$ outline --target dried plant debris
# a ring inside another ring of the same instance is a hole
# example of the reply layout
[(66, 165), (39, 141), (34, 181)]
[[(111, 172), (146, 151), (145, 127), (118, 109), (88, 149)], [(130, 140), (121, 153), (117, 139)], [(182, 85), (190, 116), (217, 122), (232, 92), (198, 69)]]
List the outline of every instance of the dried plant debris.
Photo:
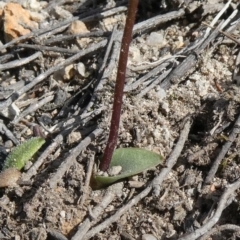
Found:
[[(237, 239), (240, 224), (239, 215), (239, 112), (240, 107), (239, 68), (239, 4), (237, 0), (227, 1), (217, 0), (195, 1), (191, 0), (175, 1), (140, 1), (133, 37), (130, 47), (118, 143), (117, 148), (142, 148), (163, 156), (164, 161), (158, 166), (129, 179), (124, 179), (121, 187), (113, 185), (108, 188), (94, 191), (90, 188), (91, 174), (95, 159), (100, 159), (106, 144), (112, 110), (113, 95), (122, 33), (125, 22), (128, 1), (48, 1), (0, 1), (0, 133), (1, 162), (12, 148), (40, 133), (47, 138), (44, 148), (27, 171), (23, 169), (17, 186), (11, 182), (20, 176), (19, 172), (12, 178), (5, 174), (11, 188), (0, 188), (0, 238), (33, 239), (37, 238), (44, 240), (54, 236), (60, 239), (194, 239)], [(173, 167), (168, 168), (167, 160), (175, 157), (173, 150), (178, 146), (186, 121), (191, 121), (191, 127), (183, 148)], [(170, 171), (159, 186), (153, 179), (166, 171)], [(79, 236), (78, 229), (86, 233)]]

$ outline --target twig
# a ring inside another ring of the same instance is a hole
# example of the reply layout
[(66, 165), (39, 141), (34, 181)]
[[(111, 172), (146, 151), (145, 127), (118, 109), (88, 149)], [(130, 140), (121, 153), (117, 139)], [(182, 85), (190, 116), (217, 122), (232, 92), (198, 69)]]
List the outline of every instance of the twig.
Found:
[[(184, 15), (185, 14), (184, 10), (180, 9), (179, 11), (176, 11), (161, 15), (161, 16), (154, 17), (147, 20), (143, 22), (135, 24), (133, 28), (133, 32), (135, 33), (140, 32), (144, 30), (146, 30), (157, 27), (158, 25), (176, 18), (178, 18)], [(114, 67), (114, 63), (119, 49), (117, 46), (117, 43), (115, 43), (115, 49), (112, 55), (112, 60), (109, 65), (104, 74), (105, 82), (107, 78), (112, 71), (110, 70)], [(96, 99), (96, 95), (97, 93), (101, 88), (104, 83), (101, 80), (101, 86), (99, 83), (99, 86), (95, 88), (94, 92), (92, 96), (91, 100), (85, 109), (84, 112), (88, 111), (94, 103)], [(151, 70), (144, 80), (144, 77), (140, 79), (137, 85), (139, 85), (141, 81), (145, 81), (147, 78), (151, 76), (151, 73), (153, 76), (153, 73), (157, 74), (159, 72), (164, 68), (169, 65), (169, 63), (166, 65), (164, 65), (160, 67), (157, 67), (157, 70)], [(115, 39), (120, 39), (122, 38), (122, 34), (121, 32), (115, 35)], [(128, 86), (125, 86), (125, 87), (124, 91), (128, 91)], [(130, 86), (129, 87), (132, 91), (134, 87)], [(0, 111), (1, 109), (1, 104), (0, 106)]]
[(165, 79), (172, 70), (172, 68), (169, 69), (163, 72), (160, 76), (153, 80), (151, 84), (150, 84), (145, 88), (138, 94), (137, 93), (137, 97), (141, 98), (146, 94), (153, 88), (159, 84), (163, 79)]
[(120, 46), (120, 41), (116, 38), (115, 38), (113, 47), (112, 54), (110, 57), (110, 61), (108, 65), (105, 69), (103, 73), (101, 82), (100, 85), (101, 83), (100, 89), (104, 84), (105, 82), (106, 84), (106, 79), (109, 78), (117, 64), (118, 56), (119, 58)]
[(79, 127), (85, 123), (85, 122), (90, 120), (97, 115), (100, 114), (103, 108), (98, 109), (100, 110), (96, 110), (90, 114), (88, 112), (88, 116), (82, 116), (69, 119), (66, 123), (62, 132), (57, 135), (53, 140), (53, 141), (45, 150), (38, 159), (34, 163), (31, 167), (27, 172), (22, 174), (22, 180), (24, 181), (28, 181), (35, 175), (36, 175), (38, 170), (43, 163), (51, 154), (63, 141), (66, 136)]
[(98, 221), (97, 218), (102, 214), (105, 209), (114, 199), (118, 194), (122, 194), (122, 191), (123, 183), (117, 183), (107, 188), (106, 193), (105, 193), (103, 198), (99, 204), (92, 210), (90, 216), (84, 220), (84, 222), (79, 226), (78, 230), (72, 238), (71, 240), (81, 240), (86, 239), (86, 235), (85, 235), (90, 228)]
[(0, 64), (1, 64), (11, 59), (15, 56), (15, 54), (9, 53), (7, 54), (6, 54), (2, 56), (0, 56)]
[(57, 171), (58, 172), (54, 173), (49, 180), (49, 184), (51, 188), (55, 188), (57, 184), (62, 177), (65, 173), (70, 167), (73, 163), (73, 162), (82, 151), (96, 138), (100, 135), (102, 134), (103, 130), (101, 129), (96, 129), (84, 139), (74, 148), (72, 149), (70, 154), (69, 155), (60, 166)]
[(69, 49), (58, 47), (51, 47), (39, 45), (25, 44), (18, 44), (18, 47), (33, 49), (41, 51), (48, 51), (57, 52), (65, 54), (71, 55), (79, 53), (79, 50)]
[[(29, 39), (31, 38), (40, 36), (46, 33), (51, 34), (56, 30), (54, 29), (58, 29), (70, 24), (75, 21), (80, 19), (81, 20), (82, 20), (83, 22), (84, 18), (82, 19), (81, 19), (81, 15), (79, 16), (73, 17), (69, 19), (67, 19), (61, 22), (49, 27), (44, 29), (40, 29), (32, 32), (28, 34), (22, 36), (12, 40), (12, 41), (9, 42), (2, 46), (0, 46), (0, 52), (5, 49), (10, 47), (15, 44), (23, 41), (24, 40)], [(87, 18), (86, 17), (85, 20), (90, 20)], [(103, 14), (104, 16), (104, 13)]]
[(13, 101), (16, 101), (14, 100), (18, 99), (19, 95), (17, 93), (13, 93), (7, 100), (1, 101), (0, 102), (0, 111), (4, 111), (3, 110), (11, 105)]
[[(40, 36), (42, 34), (53, 31), (55, 29), (62, 27), (71, 23), (77, 20), (85, 21), (94, 20), (92, 19), (93, 17), (92, 16), (84, 18), (81, 19), (81, 16), (78, 16), (71, 18), (56, 24), (57, 25), (50, 26), (49, 28), (37, 30), (25, 35), (15, 39), (2, 46), (0, 46), (0, 52), (5, 49), (10, 47), (15, 44), (27, 39), (34, 37)], [(184, 10), (182, 10), (181, 14), (180, 14), (176, 12), (172, 12), (169, 14), (163, 15), (163, 17), (153, 18), (150, 21), (152, 22), (146, 21), (144, 22), (137, 26), (139, 27), (135, 29), (137, 31), (135, 32), (141, 31), (142, 28), (146, 28), (155, 26), (155, 27), (159, 24), (158, 19), (161, 18), (160, 23), (174, 19), (184, 15)], [(122, 11), (126, 11), (126, 8), (122, 7), (121, 9), (113, 10), (116, 12)], [(99, 16), (102, 18), (102, 16), (106, 15), (106, 12), (104, 13), (100, 13), (103, 15)], [(113, 11), (112, 12), (108, 12), (107, 14), (114, 14)]]
[(102, 62), (101, 67), (100, 66), (98, 76), (99, 82), (103, 74), (104, 70), (106, 67), (107, 62), (112, 48), (113, 44), (116, 39), (117, 33), (118, 35), (117, 25), (114, 26), (114, 27), (110, 38), (105, 52), (104, 58)]
[(184, 9), (180, 9), (177, 11), (173, 11), (165, 14), (159, 15), (142, 22), (135, 25), (133, 31), (134, 34), (138, 32), (141, 32), (155, 28), (159, 25), (166, 22), (171, 21), (171, 20), (183, 17), (185, 15), (185, 11)]
[(145, 81), (148, 79), (157, 75), (162, 71), (168, 67), (170, 63), (164, 63), (151, 70), (146, 74), (134, 82), (130, 84), (126, 84), (124, 88), (124, 92), (127, 92), (135, 90), (140, 85)]
[(168, 158), (167, 162), (166, 163), (166, 167), (164, 167), (159, 175), (154, 179), (152, 183), (154, 192), (154, 195), (159, 196), (160, 194), (160, 186), (163, 181), (166, 177), (169, 172), (170, 172), (172, 168), (175, 164), (177, 160), (180, 155), (188, 136), (190, 130), (191, 124), (191, 119), (187, 119), (183, 129), (180, 135), (177, 143), (175, 147)]
[[(175, 61), (176, 58), (185, 58), (186, 56), (175, 54), (177, 55), (170, 56), (168, 55), (161, 58), (154, 62), (141, 62), (137, 64), (138, 65), (134, 64), (133, 64), (127, 67), (131, 70), (134, 71), (138, 72), (136, 71), (142, 71), (150, 69), (148, 68), (153, 68), (160, 65), (161, 64), (165, 62), (171, 62)], [(137, 66), (134, 66), (132, 65), (136, 65)]]
[[(87, 121), (96, 116), (96, 114), (91, 114), (87, 118), (84, 116), (77, 117), (69, 119), (65, 124), (63, 131), (56, 136), (53, 140), (53, 141), (41, 155), (37, 160), (31, 167), (25, 175), (23, 172), (22, 176), (22, 180), (25, 181), (29, 181), (31, 178), (32, 177), (37, 174), (37, 171), (43, 163), (51, 154), (63, 141), (65, 137), (73, 131), (80, 126), (84, 124), (84, 120)], [(100, 114), (103, 108), (98, 111), (97, 112), (99, 114)], [(96, 112), (97, 111), (94, 111), (94, 113)]]
[(52, 37), (54, 38), (48, 39), (42, 42), (43, 45), (49, 45), (55, 43), (71, 40), (75, 39), (76, 38), (82, 38), (99, 37), (107, 37), (112, 33), (108, 31), (104, 32), (105, 31), (95, 31), (93, 32), (88, 33), (73, 34), (65, 36), (56, 36)]
[(218, 31), (214, 30), (211, 34), (199, 48), (195, 50), (195, 52), (186, 57), (183, 62), (174, 69), (169, 75), (160, 85), (164, 90), (166, 90), (170, 88), (171, 84), (178, 84), (182, 81), (192, 72), (193, 72), (196, 67), (196, 64), (198, 60), (198, 56), (208, 45), (213, 39), (215, 39), (218, 34)]
[[(94, 118), (102, 113), (102, 111), (106, 110), (106, 106), (101, 106), (97, 109), (96, 109), (86, 112), (82, 113), (79, 117), (79, 114), (75, 115), (75, 112), (72, 116), (72, 117), (67, 120), (57, 123), (56, 128), (56, 130), (61, 129), (63, 130), (66, 129), (66, 126), (71, 126), (71, 128), (76, 125), (76, 126), (80, 127), (79, 126), (78, 122), (79, 123), (83, 126), (88, 122)], [(74, 128), (76, 128), (75, 126)]]
[[(23, 94), (29, 90), (37, 84), (41, 82), (50, 75), (55, 72), (64, 67), (69, 65), (73, 62), (85, 55), (95, 51), (103, 47), (107, 44), (107, 40), (104, 40), (96, 44), (91, 45), (90, 47), (84, 50), (83, 50), (76, 54), (71, 57), (68, 58), (64, 61), (60, 63), (56, 66), (51, 67), (50, 69), (43, 73), (39, 75), (28, 84), (18, 91), (17, 91), (16, 95), (13, 94), (15, 98), (22, 95)], [(9, 99), (0, 103), (0, 111), (9, 106), (13, 101), (12, 96)]]
[[(152, 185), (150, 183), (150, 185), (146, 187), (143, 191), (131, 200), (125, 205), (122, 207), (113, 215), (86, 233), (82, 240), (86, 240), (91, 238), (92, 237), (96, 234), (103, 230), (113, 223), (117, 221), (123, 214), (136, 204), (142, 199), (149, 194), (152, 189)], [(76, 239), (71, 239), (74, 240)]]
[(93, 228), (88, 232), (86, 234), (82, 239), (82, 240), (86, 240), (91, 238), (92, 237), (96, 234), (104, 229), (114, 222), (116, 222), (121, 216), (123, 214), (136, 204), (142, 199), (150, 193), (150, 192), (153, 188), (158, 190), (160, 187), (160, 185), (164, 180), (169, 173), (176, 162), (178, 157), (180, 154), (183, 148), (184, 144), (187, 139), (190, 130), (191, 124), (189, 119), (185, 124), (183, 129), (180, 134), (179, 139), (175, 147), (170, 156), (166, 162), (167, 167), (162, 169), (159, 175), (155, 178), (153, 180), (145, 189), (131, 200), (125, 205), (119, 209), (118, 210), (115, 214), (110, 217), (97, 226)]
[(89, 188), (90, 180), (92, 175), (94, 163), (95, 161), (95, 154), (91, 154), (89, 157), (88, 165), (88, 169), (87, 171), (85, 183), (83, 187), (82, 186), (83, 191), (82, 189), (82, 194), (80, 203), (80, 207), (81, 205), (82, 207), (86, 199), (89, 194), (90, 189)]
[[(17, 91), (22, 88), (25, 84), (25, 81), (24, 80), (20, 80), (16, 82), (12, 84), (11, 84), (8, 86), (4, 88), (3, 88), (4, 90), (4, 94), (5, 92), (6, 91), (10, 91), (8, 90), (13, 91)], [(9, 97), (8, 95), (7, 97)]]
[(233, 195), (236, 190), (240, 188), (240, 179), (235, 182), (235, 183), (228, 185), (226, 189), (222, 195), (219, 202), (218, 206), (214, 214), (209, 220), (207, 223), (206, 223), (200, 228), (194, 231), (194, 232), (180, 238), (177, 240), (194, 240), (198, 238), (207, 232), (211, 230), (213, 226), (217, 223), (226, 205), (229, 200), (229, 198)]
[(5, 49), (10, 47), (15, 44), (27, 39), (29, 39), (33, 37), (36, 37), (47, 32), (53, 31), (54, 29), (62, 27), (62, 26), (70, 24), (70, 23), (79, 19), (79, 15), (78, 17), (74, 17), (61, 22), (56, 24), (56, 25), (48, 27), (49, 28), (37, 30), (30, 33), (17, 38), (9, 42), (2, 46), (0, 46), (0, 52)]
[(45, 11), (49, 11), (48, 12), (53, 9), (57, 7), (55, 6), (60, 6), (66, 4), (67, 1), (68, 3), (68, 0), (59, 0), (57, 1), (53, 1), (49, 2), (47, 8), (46, 6)]
[(86, 23), (87, 22), (94, 21), (98, 21), (102, 19), (116, 14), (119, 13), (127, 11), (127, 7), (123, 6), (119, 6), (121, 7), (118, 7), (108, 10), (104, 12), (98, 13), (85, 18), (83, 18), (80, 20)]
[(24, 65), (36, 59), (37, 58), (42, 56), (42, 53), (41, 52), (37, 52), (32, 55), (26, 58), (23, 58), (19, 60), (14, 60), (14, 61), (3, 64), (0, 65), (0, 71), (1, 71), (14, 68)]
[(204, 37), (205, 40), (209, 34), (211, 29), (218, 21), (222, 15), (223, 15), (230, 5), (230, 4), (232, 1), (233, 0), (229, 0), (221, 10), (214, 18), (210, 24), (210, 25), (207, 26), (209, 27), (206, 31)]
[(0, 120), (0, 131), (3, 136), (4, 134), (16, 145), (18, 145), (20, 143), (16, 137), (14, 135), (6, 126), (3, 122), (3, 120)]
[[(199, 40), (201, 41), (197, 41), (194, 45), (187, 49), (188, 52), (192, 50), (197, 48), (200, 45), (206, 40), (210, 33), (211, 28), (207, 28), (205, 33), (203, 37)], [(227, 9), (229, 7), (231, 0), (229, 2), (225, 4), (225, 5), (221, 10), (214, 18), (211, 22), (210, 25), (210, 26), (214, 26), (219, 20), (224, 13)], [(225, 27), (229, 22), (227, 23), (226, 21), (227, 24), (222, 27)], [(229, 20), (230, 21), (231, 17)]]
[(62, 133), (60, 133), (53, 141), (44, 151), (34, 164), (31, 167), (27, 172), (28, 173), (23, 173), (21, 177), (21, 180), (25, 182), (29, 181), (33, 176), (37, 174), (37, 171), (39, 168), (43, 163), (59, 145), (63, 142), (64, 134)]
[(216, 28), (211, 26), (208, 24), (204, 22), (201, 24), (203, 24), (213, 29), (217, 29), (219, 33), (223, 34), (225, 36), (233, 41), (239, 45), (240, 45), (240, 41), (239, 41), (235, 38), (229, 34), (228, 33)]
[(48, 233), (51, 237), (52, 238), (55, 240), (68, 240), (63, 234), (54, 229), (52, 229), (48, 228), (47, 231)]
[[(167, 90), (171, 85), (172, 84), (178, 84), (183, 80), (192, 72), (193, 72), (197, 64), (198, 58), (197, 56), (203, 52), (203, 51), (209, 44), (211, 42), (216, 38), (219, 33), (216, 29), (215, 29), (207, 39), (203, 38), (204, 41), (201, 41), (194, 45), (195, 51), (195, 52), (190, 54), (181, 64), (177, 66), (161, 84), (160, 86), (164, 89)], [(221, 29), (225, 27), (232, 19), (238, 13), (238, 9), (232, 12), (232, 13), (221, 25), (221, 22), (217, 28), (217, 29)], [(219, 41), (215, 46), (220, 43)], [(200, 46), (200, 47), (197, 46), (201, 45)]]
[(42, 34), (40, 36), (34, 37), (33, 41), (36, 43), (43, 43), (41, 42), (48, 38), (52, 35), (54, 35), (60, 33), (64, 31), (69, 27), (70, 23), (65, 25), (64, 25), (57, 28), (52, 29), (52, 30)]
[(235, 123), (232, 131), (228, 138), (229, 140), (225, 143), (217, 157), (214, 162), (205, 180), (205, 185), (210, 184), (211, 184), (220, 164), (223, 158), (224, 158), (230, 147), (235, 140), (240, 131), (240, 115), (239, 115)]
[(194, 153), (189, 155), (188, 158), (188, 162), (191, 163), (195, 163), (193, 162), (198, 161), (198, 159), (202, 158), (204, 154), (207, 154), (208, 156), (209, 152), (213, 152), (216, 148), (219, 145), (216, 143), (211, 143), (207, 144), (207, 146), (201, 147), (203, 148), (198, 151)]
[(39, 76), (32, 80), (31, 83), (30, 83), (20, 90), (18, 92), (19, 95), (21, 95), (29, 90), (37, 84), (44, 80), (47, 77), (58, 70), (64, 67), (69, 65), (80, 58), (86, 55), (106, 46), (107, 42), (107, 40), (104, 40), (96, 44), (91, 45), (91, 46), (68, 58), (64, 61), (60, 63), (56, 66), (54, 66), (44, 73), (39, 75)]
[(54, 99), (54, 95), (53, 95), (46, 97), (41, 100), (38, 102), (33, 103), (27, 108), (17, 117), (11, 122), (14, 124), (18, 123), (22, 118), (23, 118), (27, 115), (34, 112), (38, 109), (45, 105), (46, 103), (50, 102)]
[[(92, 107), (94, 105), (95, 101), (97, 98), (98, 93), (102, 91), (103, 87), (106, 83), (108, 79), (109, 75), (111, 75), (116, 63), (120, 49), (120, 43), (118, 42), (119, 32), (111, 36), (115, 39), (113, 39), (114, 45), (108, 66), (105, 68), (103, 73), (101, 77), (101, 75), (98, 76), (102, 78), (97, 82), (93, 93), (91, 99), (88, 104), (83, 111), (83, 113), (87, 113)], [(109, 52), (107, 51), (104, 57), (104, 59), (107, 59), (109, 55), (108, 54)], [(100, 68), (101, 70), (105, 65), (105, 60), (104, 60)], [(108, 46), (109, 48), (109, 45)]]
[(236, 225), (232, 224), (224, 224), (226, 225), (216, 226), (216, 227), (212, 229), (201, 237), (201, 238), (198, 239), (201, 240), (206, 240), (210, 239), (211, 236), (216, 234), (220, 234), (222, 235), (221, 231), (222, 232), (227, 230), (228, 231), (232, 230), (230, 231), (240, 232), (240, 227)]

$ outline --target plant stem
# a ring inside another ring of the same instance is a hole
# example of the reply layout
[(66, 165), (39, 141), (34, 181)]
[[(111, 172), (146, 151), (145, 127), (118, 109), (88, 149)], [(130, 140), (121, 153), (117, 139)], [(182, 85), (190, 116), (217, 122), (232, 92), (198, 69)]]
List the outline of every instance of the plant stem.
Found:
[(132, 30), (134, 25), (137, 8), (139, 0), (129, 0), (128, 10), (127, 15), (121, 47), (120, 55), (119, 59), (117, 77), (115, 87), (114, 98), (113, 109), (111, 123), (109, 136), (108, 140), (103, 157), (102, 162), (101, 160), (100, 169), (105, 172), (108, 168), (112, 158), (113, 152), (116, 146), (117, 142), (121, 111), (123, 95), (123, 92), (125, 80), (127, 64), (129, 48), (132, 38)]

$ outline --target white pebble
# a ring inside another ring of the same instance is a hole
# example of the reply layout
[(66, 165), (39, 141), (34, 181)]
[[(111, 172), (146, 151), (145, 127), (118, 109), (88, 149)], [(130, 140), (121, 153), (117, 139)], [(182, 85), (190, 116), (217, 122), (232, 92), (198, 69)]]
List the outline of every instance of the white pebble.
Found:
[(148, 38), (147, 41), (147, 45), (151, 46), (155, 46), (162, 47), (165, 45), (166, 45), (166, 40), (165, 42), (163, 34), (156, 32), (152, 32)]
[(85, 65), (81, 62), (79, 62), (76, 67), (79, 74), (83, 77), (85, 77)]

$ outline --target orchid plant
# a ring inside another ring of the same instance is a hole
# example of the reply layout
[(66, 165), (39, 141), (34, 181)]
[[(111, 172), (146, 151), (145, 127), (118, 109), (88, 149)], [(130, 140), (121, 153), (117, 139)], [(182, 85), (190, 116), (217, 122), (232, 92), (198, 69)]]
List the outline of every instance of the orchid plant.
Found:
[(121, 112), (123, 100), (123, 93), (126, 75), (127, 62), (128, 58), (129, 48), (132, 38), (132, 33), (136, 15), (139, 0), (129, 0), (128, 10), (122, 41), (121, 47), (116, 81), (114, 95), (114, 100), (113, 107), (110, 130), (109, 136), (108, 140), (100, 166), (100, 171), (106, 171), (110, 168), (116, 167), (120, 167), (120, 172), (115, 176), (102, 176), (94, 175), (94, 181), (97, 186), (105, 186), (117, 181), (137, 174), (145, 170), (153, 167), (157, 165), (162, 161), (162, 157), (158, 154), (147, 150), (136, 148), (121, 148), (115, 150), (117, 143), (119, 126), (120, 122)]

